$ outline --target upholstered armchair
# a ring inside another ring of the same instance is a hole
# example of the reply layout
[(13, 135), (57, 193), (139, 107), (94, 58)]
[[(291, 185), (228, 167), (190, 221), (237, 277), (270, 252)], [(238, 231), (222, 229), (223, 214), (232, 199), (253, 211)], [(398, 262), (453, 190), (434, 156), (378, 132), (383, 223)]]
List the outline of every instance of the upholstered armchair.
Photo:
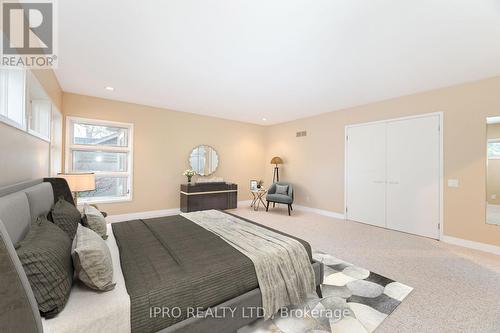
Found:
[(272, 202), (274, 208), (276, 203), (280, 204), (286, 204), (288, 207), (288, 214), (291, 215), (291, 211), (294, 211), (292, 206), (294, 198), (293, 185), (289, 183), (285, 182), (276, 182), (269, 188), (266, 197), (267, 204), (266, 207), (266, 211), (268, 211), (270, 202)]

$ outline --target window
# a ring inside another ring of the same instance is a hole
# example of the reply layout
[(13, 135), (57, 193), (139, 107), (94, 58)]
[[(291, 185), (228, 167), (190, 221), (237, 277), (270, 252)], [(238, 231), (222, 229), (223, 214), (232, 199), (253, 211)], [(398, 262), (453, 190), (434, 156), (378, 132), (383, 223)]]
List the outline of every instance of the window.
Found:
[(79, 202), (111, 202), (131, 200), (132, 172), (132, 142), (133, 124), (128, 124), (69, 117), (67, 123), (67, 143), (68, 149), (66, 157), (67, 170), (71, 172), (96, 172), (96, 190), (79, 194)]
[(42, 86), (34, 76), (30, 75), (28, 90), (29, 101), (28, 106), (28, 131), (29, 133), (47, 141), (51, 141), (51, 119), (53, 115), (52, 112), (52, 103), (49, 97), (44, 90)]
[(487, 144), (488, 150), (488, 159), (500, 159), (500, 139), (492, 139), (488, 140), (488, 146)]
[(29, 132), (34, 135), (46, 140), (50, 140), (51, 130), (52, 104), (49, 100), (31, 100), (30, 112), (29, 121)]
[(1, 68), (0, 71), (0, 120), (8, 124), (16, 127), (25, 130), (25, 89), (26, 71), (21, 69)]

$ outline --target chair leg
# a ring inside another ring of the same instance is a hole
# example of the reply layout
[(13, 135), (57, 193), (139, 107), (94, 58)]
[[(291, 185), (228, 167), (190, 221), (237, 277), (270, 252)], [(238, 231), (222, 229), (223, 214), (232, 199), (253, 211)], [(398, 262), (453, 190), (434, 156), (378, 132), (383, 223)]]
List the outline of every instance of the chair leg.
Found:
[(268, 200), (267, 202), (266, 209), (266, 213), (268, 211), (270, 202)]
[(293, 207), (291, 203), (290, 206), (291, 211), (293, 211)]
[(275, 202), (273, 202), (273, 208), (275, 208)]
[(291, 206), (292, 205), (288, 204), (288, 214), (290, 217), (291, 213)]
[(317, 294), (319, 298), (323, 298), (322, 291), (320, 286), (317, 286), (316, 291)]

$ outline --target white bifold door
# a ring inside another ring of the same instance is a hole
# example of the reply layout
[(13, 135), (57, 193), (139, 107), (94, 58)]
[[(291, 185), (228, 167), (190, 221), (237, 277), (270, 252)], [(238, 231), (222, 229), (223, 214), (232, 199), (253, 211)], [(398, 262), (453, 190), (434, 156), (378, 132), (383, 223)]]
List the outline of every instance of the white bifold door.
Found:
[(406, 119), (351, 126), (347, 128), (346, 186), (346, 219), (438, 239), (439, 237), (440, 209), (440, 153), (441, 139), (439, 114)]

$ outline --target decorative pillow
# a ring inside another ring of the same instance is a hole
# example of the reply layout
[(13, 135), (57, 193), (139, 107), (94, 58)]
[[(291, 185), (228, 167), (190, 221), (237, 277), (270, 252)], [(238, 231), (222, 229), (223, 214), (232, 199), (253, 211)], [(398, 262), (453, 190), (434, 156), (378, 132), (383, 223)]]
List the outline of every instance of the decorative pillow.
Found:
[(50, 318), (62, 311), (69, 297), (72, 285), (74, 271), (71, 256), (71, 241), (66, 233), (49, 221), (44, 217), (39, 217), (37, 221), (33, 222), (30, 229), (25, 238), (16, 245), (16, 252), (22, 264), (32, 289), (40, 312), (43, 317)]
[(69, 237), (72, 241), (75, 236), (78, 225), (81, 221), (81, 214), (79, 210), (74, 206), (62, 198), (59, 198), (55, 204), (51, 211), (52, 220), (54, 224), (61, 228)]
[(93, 206), (89, 205), (84, 205), (84, 211), (85, 217), (82, 221), (84, 226), (91, 229), (104, 239), (107, 239), (107, 226), (105, 218), (99, 210)]
[(287, 195), (288, 195), (288, 185), (278, 185), (277, 183), (276, 188), (276, 194)]
[(100, 291), (107, 291), (111, 290), (116, 286), (113, 282), (113, 266), (110, 251), (104, 240), (96, 233), (90, 229), (79, 225), (76, 236), (76, 247), (73, 253), (73, 261), (78, 279), (82, 281), (87, 287)]

